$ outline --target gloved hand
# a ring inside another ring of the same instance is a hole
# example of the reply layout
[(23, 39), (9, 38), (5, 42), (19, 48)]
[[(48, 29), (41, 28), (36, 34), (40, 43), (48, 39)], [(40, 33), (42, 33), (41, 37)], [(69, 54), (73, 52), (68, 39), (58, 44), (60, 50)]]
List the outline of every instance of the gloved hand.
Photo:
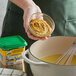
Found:
[(35, 36), (31, 34), (28, 28), (28, 24), (31, 16), (32, 16), (32, 14), (39, 12), (41, 13), (41, 8), (40, 10), (39, 6), (37, 6), (34, 2), (30, 2), (32, 3), (27, 5), (29, 6), (25, 7), (24, 12), (23, 21), (24, 19), (24, 27), (27, 34), (29, 38), (33, 39), (34, 40), (44, 40), (48, 38), (46, 37), (40, 38)]

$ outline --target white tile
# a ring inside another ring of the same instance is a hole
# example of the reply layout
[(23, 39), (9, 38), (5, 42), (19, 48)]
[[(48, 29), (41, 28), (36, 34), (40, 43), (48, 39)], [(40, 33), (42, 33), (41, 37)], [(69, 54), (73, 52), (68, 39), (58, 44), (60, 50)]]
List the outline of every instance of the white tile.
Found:
[(13, 71), (13, 69), (4, 69), (2, 73), (3, 74), (11, 74)]
[(0, 69), (0, 73), (2, 73), (3, 69), (1, 67)]
[(19, 76), (21, 75), (12, 74), (14, 75), (10, 75), (13, 76)]
[(11, 76), (9, 75), (3, 74), (1, 75), (0, 76)]
[(14, 74), (19, 75), (23, 75), (23, 72), (19, 70), (14, 70), (12, 74), (13, 75)]
[(28, 76), (25, 74), (23, 74), (23, 76)]

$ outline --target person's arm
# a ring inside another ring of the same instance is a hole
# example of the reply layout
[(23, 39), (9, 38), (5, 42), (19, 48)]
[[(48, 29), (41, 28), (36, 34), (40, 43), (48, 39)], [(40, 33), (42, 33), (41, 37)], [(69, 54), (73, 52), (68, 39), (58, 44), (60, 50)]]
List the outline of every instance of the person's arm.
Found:
[(31, 0), (9, 0), (12, 2), (24, 10), (25, 10), (25, 7), (28, 7), (30, 5), (35, 5), (35, 3)]
[(47, 38), (48, 37), (41, 38), (33, 36), (30, 32), (28, 28), (28, 25), (31, 15), (38, 12), (41, 12), (41, 8), (40, 10), (39, 6), (36, 5), (33, 1), (34, 0), (9, 0), (18, 6), (23, 9), (24, 13), (23, 17), (24, 23), (24, 27), (27, 34), (29, 38), (33, 39), (34, 40), (43, 40)]

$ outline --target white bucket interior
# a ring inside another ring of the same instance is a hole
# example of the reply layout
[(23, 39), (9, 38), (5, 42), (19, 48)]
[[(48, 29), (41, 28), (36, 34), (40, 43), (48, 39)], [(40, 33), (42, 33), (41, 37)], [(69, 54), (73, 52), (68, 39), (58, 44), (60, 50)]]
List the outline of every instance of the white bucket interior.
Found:
[(59, 36), (57, 37), (50, 37), (49, 39), (45, 40), (41, 40), (37, 41), (31, 45), (30, 50), (30, 51), (32, 54), (34, 56), (38, 58), (44, 57), (50, 55), (57, 54), (61, 54), (65, 52), (72, 44), (73, 42), (76, 38), (76, 37), (67, 37), (63, 36)]

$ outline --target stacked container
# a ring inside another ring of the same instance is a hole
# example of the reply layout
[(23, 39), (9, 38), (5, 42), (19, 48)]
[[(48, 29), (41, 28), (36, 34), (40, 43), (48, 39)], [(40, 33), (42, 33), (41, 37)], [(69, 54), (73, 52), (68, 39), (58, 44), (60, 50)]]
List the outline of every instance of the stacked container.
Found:
[(18, 35), (14, 36), (11, 36), (0, 38), (0, 53), (2, 57), (1, 61), (3, 66), (4, 67), (8, 67), (6, 66), (19, 64), (21, 63), (22, 65), (23, 59), (21, 58), (21, 54), (24, 50), (25, 52), (25, 47), (27, 46), (27, 42), (20, 36)]

